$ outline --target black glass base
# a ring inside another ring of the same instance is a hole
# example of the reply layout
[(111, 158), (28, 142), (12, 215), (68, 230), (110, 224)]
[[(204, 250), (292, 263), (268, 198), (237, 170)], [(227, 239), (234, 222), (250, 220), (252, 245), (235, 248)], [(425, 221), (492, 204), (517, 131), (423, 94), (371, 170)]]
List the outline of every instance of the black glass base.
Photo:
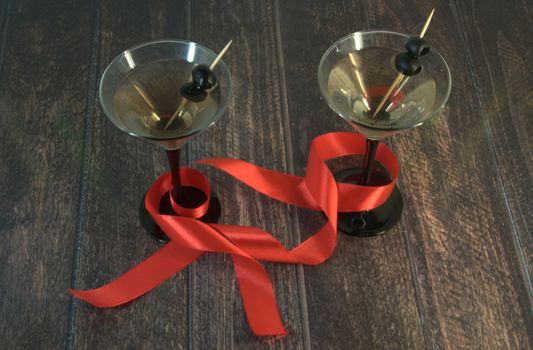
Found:
[[(169, 239), (152, 218), (145, 207), (145, 198), (143, 198), (139, 209), (140, 219), (141, 223), (145, 230), (162, 243), (166, 243)], [(180, 205), (187, 208), (194, 208), (202, 204), (206, 198), (205, 194), (200, 190), (194, 187), (188, 186), (183, 186), (181, 189), (182, 195), (179, 201)], [(208, 223), (217, 223), (221, 214), (221, 205), (216, 195), (212, 190), (208, 211), (198, 220)], [(168, 192), (160, 199), (159, 210), (160, 214), (176, 215), (173, 210), (170, 201), (170, 192)]]
[[(396, 185), (390, 196), (384, 204), (372, 210), (359, 212), (339, 212), (338, 219), (338, 230), (348, 235), (364, 237), (380, 235), (390, 228), (400, 219), (403, 207), (403, 202), (401, 194)], [(335, 174), (335, 178), (337, 182), (352, 183), (359, 183), (359, 179), (361, 175), (361, 169), (346, 169)], [(372, 174), (369, 185), (374, 186), (384, 185), (390, 182), (389, 176), (383, 170), (376, 169)]]

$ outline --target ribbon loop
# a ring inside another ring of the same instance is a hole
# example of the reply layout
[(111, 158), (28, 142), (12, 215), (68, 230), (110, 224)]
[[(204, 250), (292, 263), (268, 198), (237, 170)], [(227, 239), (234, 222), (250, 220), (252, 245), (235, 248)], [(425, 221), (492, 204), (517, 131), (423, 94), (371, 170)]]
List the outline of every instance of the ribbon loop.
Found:
[[(205, 215), (209, 207), (211, 192), (210, 184), (206, 176), (194, 169), (185, 167), (180, 167), (180, 177), (181, 185), (184, 186), (194, 187), (200, 190), (205, 194), (206, 198), (202, 203), (193, 208), (185, 207), (176, 202), (171, 195), (170, 198), (171, 205), (175, 213), (181, 216), (197, 219)], [(170, 177), (170, 172), (165, 175)]]

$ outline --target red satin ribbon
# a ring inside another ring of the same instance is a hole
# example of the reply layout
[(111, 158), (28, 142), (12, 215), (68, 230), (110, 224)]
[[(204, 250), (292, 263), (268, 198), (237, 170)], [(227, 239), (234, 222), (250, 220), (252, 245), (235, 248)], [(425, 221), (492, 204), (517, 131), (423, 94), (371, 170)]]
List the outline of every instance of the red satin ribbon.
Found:
[[(366, 141), (362, 136), (353, 133), (340, 132), (321, 135), (312, 141), (305, 178), (265, 169), (240, 160), (221, 158), (208, 159), (197, 162), (218, 168), (265, 195), (286, 203), (323, 212), (328, 220), (320, 230), (293, 249), (288, 250), (270, 234), (256, 227), (204, 223), (194, 219), (204, 214), (210, 199), (199, 207), (191, 210), (172, 203), (175, 210), (183, 216), (159, 214), (158, 207), (161, 198), (171, 187), (170, 173), (164, 173), (149, 189), (145, 202), (147, 210), (170, 239), (168, 243), (147, 259), (115, 280), (99, 288), (85, 291), (71, 290), (73, 295), (97, 307), (114, 307), (131, 301), (146, 293), (188, 265), (205, 252), (230, 254), (234, 264), (246, 315), (253, 333), (259, 336), (283, 336), (287, 333), (281, 320), (271, 282), (260, 261), (312, 265), (322, 263), (331, 256), (336, 245), (337, 233), (337, 212), (370, 210), (382, 204), (389, 196), (395, 185), (399, 171), (398, 163), (392, 152), (382, 143), (377, 150), (376, 159), (384, 165), (391, 175), (392, 182), (384, 186), (373, 187), (336, 183), (325, 161), (330, 159), (348, 155), (364, 154)], [(209, 182), (200, 172), (189, 168), (180, 168), (183, 185), (198, 187), (209, 196)]]
[(206, 195), (206, 199), (200, 206), (193, 208), (189, 208), (183, 207), (174, 201), (173, 197), (169, 195), (172, 208), (178, 215), (197, 219), (202, 217), (207, 211), (209, 207), (211, 189), (207, 178), (199, 171), (189, 168), (180, 168), (180, 177), (181, 185), (195, 187), (202, 190)]

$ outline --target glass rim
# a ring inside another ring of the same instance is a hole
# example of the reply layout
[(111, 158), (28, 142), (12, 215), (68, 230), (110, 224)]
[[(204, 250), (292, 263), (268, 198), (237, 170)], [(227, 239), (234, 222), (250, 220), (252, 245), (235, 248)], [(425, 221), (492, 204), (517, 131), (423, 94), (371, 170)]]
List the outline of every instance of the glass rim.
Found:
[(135, 45), (126, 49), (113, 58), (113, 59), (106, 67), (99, 81), (98, 96), (99, 94), (99, 101), (104, 113), (113, 124), (123, 131), (130, 135), (148, 140), (159, 141), (165, 141), (185, 139), (202, 132), (208, 129), (219, 120), (224, 113), (228, 108), (231, 99), (233, 86), (231, 74), (227, 65), (221, 58), (217, 64), (217, 67), (221, 66), (227, 77), (227, 98), (223, 99), (216, 116), (213, 120), (207, 127), (194, 129), (187, 133), (179, 137), (152, 137), (140, 135), (122, 127), (109, 118), (109, 110), (103, 102), (103, 82), (111, 67), (120, 59), (126, 56), (126, 52), (131, 52), (142, 48), (148, 46), (159, 44), (169, 44), (188, 45), (193, 44), (213, 57), (213, 60), (219, 55), (215, 52), (203, 45), (193, 41), (181, 39), (167, 38), (163, 38), (161, 39), (149, 40)]
[(320, 93), (330, 108), (343, 119), (351, 123), (357, 124), (369, 129), (381, 131), (392, 131), (392, 132), (404, 130), (417, 127), (430, 120), (442, 111), (450, 96), (452, 81), (450, 70), (448, 64), (441, 54), (436, 49), (432, 48), (430, 52), (436, 55), (438, 59), (442, 62), (446, 72), (449, 84), (442, 103), (435, 109), (431, 113), (429, 117), (419, 123), (403, 128), (394, 128), (381, 126), (371, 125), (360, 121), (356, 122), (344, 117), (343, 115), (337, 112), (337, 108), (330, 103), (325, 90), (320, 82), (320, 73), (322, 65), (331, 52), (341, 43), (353, 37), (357, 34), (367, 35), (376, 34), (382, 34), (402, 37), (407, 39), (412, 35), (386, 30), (380, 30), (372, 29), (370, 30), (364, 30), (351, 33), (344, 36), (334, 42), (325, 52), (322, 56), (317, 69), (317, 80)]

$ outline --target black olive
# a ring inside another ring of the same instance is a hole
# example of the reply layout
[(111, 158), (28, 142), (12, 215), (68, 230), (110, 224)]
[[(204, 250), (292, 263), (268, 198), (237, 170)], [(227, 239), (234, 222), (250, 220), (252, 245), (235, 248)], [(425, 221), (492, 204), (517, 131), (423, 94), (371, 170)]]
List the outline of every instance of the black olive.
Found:
[(396, 56), (395, 61), (395, 65), (398, 71), (402, 73), (407, 76), (411, 76), (416, 74), (421, 71), (422, 67), (418, 59), (413, 57), (407, 53), (401, 53)]
[(180, 91), (181, 95), (188, 100), (198, 103), (203, 101), (207, 96), (207, 92), (204, 90), (196, 88), (198, 87), (192, 82), (191, 82), (181, 86)]
[(409, 38), (404, 47), (408, 50), (407, 51), (412, 57), (417, 58), (426, 54), (430, 51), (429, 43), (423, 38), (418, 37), (420, 36), (414, 36)]
[(199, 89), (204, 90), (212, 88), (216, 83), (216, 77), (212, 71), (210, 70), (208, 66), (204, 65), (198, 65), (193, 68), (192, 73), (192, 79), (198, 90)]
[(213, 88), (216, 84), (216, 77), (209, 67), (205, 65), (198, 65), (193, 68), (192, 73), (192, 82), (182, 85), (180, 89), (180, 92), (183, 97), (193, 102), (202, 102), (207, 96), (206, 90)]

